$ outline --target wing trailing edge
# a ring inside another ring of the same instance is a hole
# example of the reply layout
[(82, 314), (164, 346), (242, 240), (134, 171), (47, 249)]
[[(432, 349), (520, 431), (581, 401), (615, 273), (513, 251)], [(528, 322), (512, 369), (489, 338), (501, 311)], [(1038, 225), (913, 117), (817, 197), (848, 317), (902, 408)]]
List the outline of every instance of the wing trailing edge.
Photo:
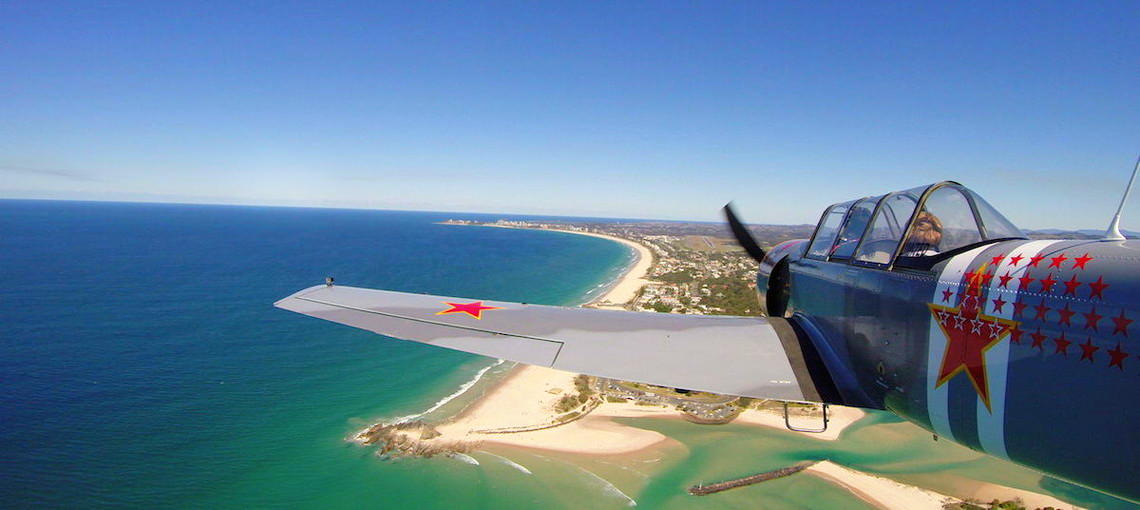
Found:
[(302, 290), (274, 304), (280, 308), (378, 333), (385, 336), (519, 362), (592, 375), (738, 396), (804, 401), (820, 401), (810, 376), (805, 373), (795, 339), (786, 338), (791, 328), (776, 328), (765, 318), (663, 314), (560, 307), (446, 297), (347, 287), (321, 285)]

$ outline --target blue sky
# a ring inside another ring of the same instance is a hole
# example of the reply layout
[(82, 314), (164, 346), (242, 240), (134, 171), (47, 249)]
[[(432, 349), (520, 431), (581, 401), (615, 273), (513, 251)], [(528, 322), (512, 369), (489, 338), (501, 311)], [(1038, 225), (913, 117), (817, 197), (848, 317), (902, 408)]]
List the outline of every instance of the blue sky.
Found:
[[(1139, 2), (900, 3), (838, 2), (625, 3), (267, 2), (40, 2), (0, 2), (0, 197), (238, 203), (712, 220), (726, 201), (733, 199), (748, 222), (813, 224), (827, 203), (948, 179), (974, 188), (1023, 228), (1101, 228), (1108, 222), (1140, 148), (1140, 32), (1134, 29)], [(1139, 205), (1128, 208), (1125, 226), (1140, 227)]]

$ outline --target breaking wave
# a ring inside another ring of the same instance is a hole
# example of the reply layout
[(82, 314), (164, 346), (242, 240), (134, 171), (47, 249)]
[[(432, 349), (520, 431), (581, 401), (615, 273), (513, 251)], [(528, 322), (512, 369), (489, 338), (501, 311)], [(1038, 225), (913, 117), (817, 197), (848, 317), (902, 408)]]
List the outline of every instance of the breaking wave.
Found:
[(489, 370), (504, 363), (504, 359), (498, 359), (496, 362), (478, 371), (471, 380), (467, 381), (454, 392), (438, 401), (425, 411), (416, 414), (399, 417), (391, 421), (390, 424), (398, 424), (416, 420), (435, 411), (463, 394), (476, 384)]

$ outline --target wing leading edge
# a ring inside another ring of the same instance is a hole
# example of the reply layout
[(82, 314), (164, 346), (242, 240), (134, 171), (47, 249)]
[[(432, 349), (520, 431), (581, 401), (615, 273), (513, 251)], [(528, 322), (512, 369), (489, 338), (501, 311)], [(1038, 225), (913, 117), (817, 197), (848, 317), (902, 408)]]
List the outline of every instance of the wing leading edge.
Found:
[(385, 336), (568, 371), (674, 387), (759, 398), (819, 401), (819, 396), (797, 361), (799, 348), (778, 328), (763, 318), (661, 314), (547, 306), (446, 297), (347, 287), (321, 285), (302, 290), (274, 304), (280, 308), (378, 333)]

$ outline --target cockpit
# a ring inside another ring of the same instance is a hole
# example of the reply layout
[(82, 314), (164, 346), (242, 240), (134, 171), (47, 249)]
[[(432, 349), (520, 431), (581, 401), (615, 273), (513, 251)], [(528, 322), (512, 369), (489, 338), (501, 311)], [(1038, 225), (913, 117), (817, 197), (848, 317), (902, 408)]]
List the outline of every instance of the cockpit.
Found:
[(805, 254), (809, 258), (881, 268), (899, 267), (927, 269), (939, 261), (983, 243), (999, 240), (1027, 238), (1020, 230), (977, 194), (957, 183), (947, 181), (927, 186), (832, 205), (825, 210)]

